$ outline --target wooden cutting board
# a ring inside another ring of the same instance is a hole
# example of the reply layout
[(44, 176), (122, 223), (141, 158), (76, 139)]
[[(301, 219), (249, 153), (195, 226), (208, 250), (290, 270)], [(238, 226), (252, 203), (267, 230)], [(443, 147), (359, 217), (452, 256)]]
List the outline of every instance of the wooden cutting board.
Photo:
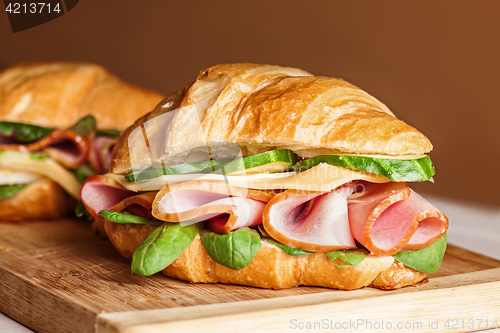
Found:
[(315, 328), (324, 331), (367, 331), (371, 328), (385, 330), (391, 325), (393, 332), (413, 330), (462, 332), (490, 328), (497, 322), (500, 328), (500, 261), (453, 246), (449, 246), (441, 269), (424, 285), (392, 291), (385, 291), (369, 288), (353, 291), (339, 291), (322, 288), (302, 287), (278, 291), (219, 284), (208, 285), (188, 283), (171, 279), (159, 274), (147, 279), (130, 273), (130, 263), (121, 257), (106, 239), (95, 239), (86, 221), (71, 219), (53, 222), (39, 222), (16, 224), (0, 224), (0, 311), (36, 331), (43, 332), (203, 332), (215, 331), (219, 332), (302, 331), (310, 331)]

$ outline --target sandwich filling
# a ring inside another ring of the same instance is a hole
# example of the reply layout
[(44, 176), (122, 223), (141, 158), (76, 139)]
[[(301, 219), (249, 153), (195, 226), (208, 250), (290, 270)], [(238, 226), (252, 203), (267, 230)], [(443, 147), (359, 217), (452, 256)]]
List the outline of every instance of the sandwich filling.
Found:
[[(265, 164), (272, 163), (289, 164), (290, 160), (279, 161), (262, 158), (263, 164), (246, 166), (253, 171), (248, 175), (234, 165), (245, 165), (244, 161), (210, 161), (212, 168), (188, 168), (184, 165), (172, 166), (167, 169), (153, 169), (121, 176), (112, 174), (91, 177), (84, 183), (81, 193), (83, 203), (91, 215), (97, 218), (104, 217), (113, 223), (134, 223), (155, 225), (161, 232), (148, 237), (143, 244), (159, 241), (163, 234), (184, 229), (199, 235), (208, 253), (214, 261), (233, 269), (243, 268), (251, 262), (253, 252), (261, 241), (267, 242), (291, 255), (304, 255), (320, 252), (333, 259), (342, 259), (347, 267), (357, 264), (369, 256), (392, 256), (407, 266), (431, 273), (438, 268), (444, 254), (448, 221), (445, 215), (408, 187), (405, 182), (431, 180), (435, 172), (428, 156), (383, 159), (379, 156), (347, 155), (313, 156), (312, 161), (293, 159), (296, 163), (271, 174)], [(153, 274), (162, 270), (176, 258), (171, 258), (157, 265), (143, 259), (151, 254), (141, 245), (132, 263), (133, 271), (143, 275)], [(429, 257), (429, 253), (438, 253), (431, 260), (433, 265), (422, 265), (414, 258)], [(240, 257), (244, 251), (247, 259), (233, 266), (234, 256)], [(274, 151), (252, 156), (253, 161), (261, 160), (259, 155), (278, 154)], [(168, 229), (173, 225), (179, 225), (181, 229)], [(256, 168), (269, 171), (255, 172)], [(225, 259), (221, 259), (220, 253), (225, 253)], [(184, 249), (191, 243), (187, 239)], [(285, 155), (290, 156), (294, 152), (288, 151)]]
[[(109, 166), (111, 150), (118, 139), (119, 134), (115, 131), (96, 132), (96, 126), (94, 117), (86, 116), (69, 129), (53, 129), (27, 124), (8, 122), (0, 122), (0, 199), (7, 199), (15, 195), (32, 183), (44, 178), (49, 178), (60, 186), (74, 199), (80, 200), (80, 191), (81, 183), (89, 176), (95, 173), (103, 173)], [(86, 164), (88, 158), (90, 166)]]

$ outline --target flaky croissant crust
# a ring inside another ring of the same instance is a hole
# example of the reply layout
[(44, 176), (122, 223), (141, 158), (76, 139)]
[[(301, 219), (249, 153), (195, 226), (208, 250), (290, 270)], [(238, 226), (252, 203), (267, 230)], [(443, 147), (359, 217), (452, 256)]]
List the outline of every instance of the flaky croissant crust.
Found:
[[(339, 259), (332, 260), (323, 253), (300, 256), (292, 256), (266, 241), (262, 241), (262, 247), (247, 267), (238, 270), (234, 270), (218, 264), (212, 260), (206, 251), (198, 235), (173, 263), (162, 271), (165, 275), (193, 283), (214, 283), (218, 282), (273, 289), (283, 289), (302, 285), (323, 287), (346, 290), (358, 289), (367, 286), (371, 286), (383, 289), (394, 289), (417, 284), (426, 278), (427, 274), (416, 271), (394, 260), (391, 256), (385, 257), (369, 256), (357, 265), (347, 268), (337, 268), (337, 265), (346, 265)], [(117, 224), (105, 220), (105, 230), (114, 247), (126, 258), (131, 260), (135, 250), (155, 228), (147, 225)]]
[[(400, 120), (382, 103), (361, 89), (341, 79), (315, 76), (299, 69), (257, 64), (224, 64), (210, 67), (201, 71), (194, 83), (170, 96), (158, 109), (140, 119), (128, 130), (128, 135), (137, 127), (165, 113), (175, 111), (171, 121), (163, 126), (146, 126), (148, 137), (160, 142), (152, 152), (155, 159), (161, 159), (212, 142), (228, 142), (238, 144), (246, 155), (279, 148), (293, 149), (299, 156), (308, 157), (321, 154), (344, 153), (393, 155), (427, 154), (432, 148), (430, 141), (419, 131)], [(147, 151), (125, 135), (119, 143), (115, 153), (111, 169), (112, 173), (124, 173), (130, 169), (129, 159), (138, 160), (150, 158)]]
[(68, 128), (85, 116), (92, 115), (96, 118), (98, 128), (123, 130), (129, 126), (134, 120), (150, 111), (165, 97), (156, 92), (139, 87), (123, 81), (101, 66), (89, 63), (79, 62), (34, 62), (32, 63), (22, 63), (12, 66), (0, 71), (0, 120), (25, 123), (52, 128)]
[(0, 221), (18, 221), (38, 219), (52, 219), (59, 218), (74, 212), (77, 202), (66, 193), (66, 191), (53, 181), (47, 178), (42, 178), (30, 184), (20, 192), (9, 198), (0, 200)]

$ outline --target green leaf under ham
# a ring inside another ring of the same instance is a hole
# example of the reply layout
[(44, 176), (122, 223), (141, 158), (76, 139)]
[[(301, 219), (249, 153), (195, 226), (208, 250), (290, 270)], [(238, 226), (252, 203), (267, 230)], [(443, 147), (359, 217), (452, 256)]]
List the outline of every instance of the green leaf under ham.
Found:
[(217, 234), (213, 232), (205, 232), (201, 234), (201, 240), (210, 257), (216, 262), (229, 268), (237, 270), (245, 267), (250, 263), (261, 247), (261, 239), (259, 233), (256, 231), (247, 227), (245, 227), (234, 231), (232, 231), (224, 235)]
[(90, 115), (83, 118), (70, 128), (70, 130), (75, 132), (85, 138), (89, 136), (96, 128), (96, 121), (94, 117)]
[(348, 265), (337, 265), (336, 268), (345, 268), (353, 266), (358, 264), (362, 261), (368, 256), (368, 252), (364, 250), (354, 249), (355, 250), (332, 251), (325, 254), (332, 260), (339, 259), (348, 263)]
[(38, 126), (26, 124), (11, 122), (0, 122), (0, 134), (8, 138), (17, 141), (15, 142), (21, 144), (33, 142), (38, 140), (53, 132), (53, 129), (50, 129)]
[(130, 223), (135, 224), (145, 224), (155, 226), (159, 226), (164, 223), (157, 221), (152, 221), (142, 217), (134, 215), (108, 210), (101, 210), (98, 214), (111, 222), (115, 223), (126, 224)]
[(18, 185), (0, 185), (0, 199), (5, 199), (9, 198), (13, 196), (24, 189), (28, 184), (22, 184)]
[(154, 230), (134, 252), (132, 263), (132, 272), (144, 276), (152, 275), (163, 270), (169, 265), (192, 243), (203, 224), (201, 223), (183, 226), (179, 223), (170, 223), (166, 222)]
[(437, 241), (431, 245), (419, 250), (414, 250), (402, 251), (398, 253), (393, 255), (394, 258), (405, 265), (419, 271), (430, 274), (436, 272), (440, 267), (446, 250), (447, 242), (447, 234), (443, 234), (445, 235)]

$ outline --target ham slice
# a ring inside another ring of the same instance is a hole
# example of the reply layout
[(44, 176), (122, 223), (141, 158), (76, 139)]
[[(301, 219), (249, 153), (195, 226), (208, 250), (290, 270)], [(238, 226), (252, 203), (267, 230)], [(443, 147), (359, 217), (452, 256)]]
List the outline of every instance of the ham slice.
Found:
[(74, 169), (86, 162), (89, 151), (89, 144), (86, 138), (70, 130), (56, 130), (33, 143), (21, 144), (12, 138), (8, 138), (4, 136), (0, 143), (0, 150), (16, 150), (22, 152), (35, 152), (42, 151), (63, 165), (64, 167)]
[(123, 211), (132, 214), (155, 220), (151, 214), (153, 201), (157, 192), (147, 192), (138, 194), (122, 187), (116, 180), (100, 175), (96, 175), (88, 178), (82, 186), (81, 193), (81, 198), (84, 205), (92, 216), (98, 218), (102, 218), (97, 212), (104, 210)]
[(111, 153), (114, 146), (118, 140), (118, 138), (104, 135), (98, 135), (92, 137), (90, 141), (90, 151), (88, 156), (88, 160), (90, 165), (98, 174), (102, 174), (108, 171), (111, 160)]
[(404, 249), (418, 249), (428, 246), (441, 238), (448, 228), (448, 220), (445, 215), (412, 190), (404, 183), (393, 182), (384, 184), (376, 184), (365, 182), (361, 182), (364, 188), (363, 192), (356, 196), (349, 204), (349, 219), (352, 233), (355, 239), (369, 250), (374, 255), (392, 255)]
[(351, 233), (348, 217), (347, 200), (354, 190), (355, 184), (348, 183), (330, 192), (316, 192), (288, 190), (277, 195), (267, 204), (263, 214), (263, 225), (267, 233), (276, 240), (288, 246), (314, 252), (325, 252), (357, 248)]
[(256, 226), (262, 222), (262, 215), (265, 205), (273, 196), (274, 192), (246, 189), (221, 183), (196, 180), (171, 185), (166, 189), (159, 191), (153, 203), (153, 216), (161, 220), (171, 222), (195, 222), (208, 220), (211, 230), (220, 233), (224, 233), (244, 227)]

